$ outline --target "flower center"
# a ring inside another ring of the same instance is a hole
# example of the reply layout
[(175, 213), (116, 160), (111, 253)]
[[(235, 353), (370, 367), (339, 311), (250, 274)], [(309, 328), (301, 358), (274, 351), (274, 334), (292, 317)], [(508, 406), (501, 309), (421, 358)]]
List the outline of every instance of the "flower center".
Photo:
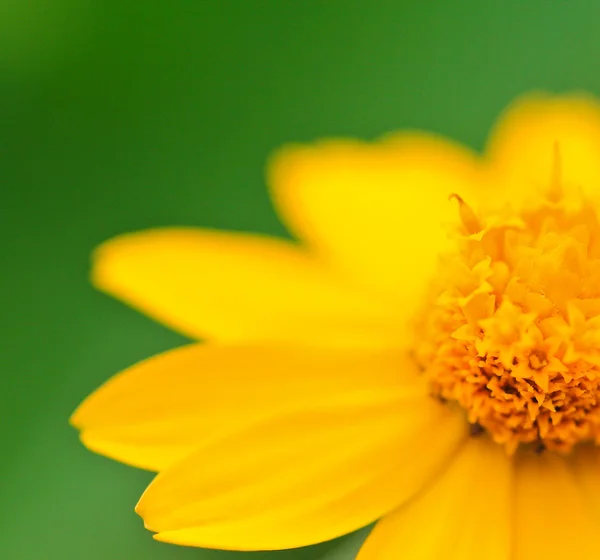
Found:
[(451, 196), (458, 201), (461, 223), (454, 233), (455, 245), (452, 253), (442, 256), (438, 275), (417, 323), (414, 356), (430, 380), (433, 394), (442, 400), (460, 405), (466, 412), (474, 434), (484, 431), (513, 454), (520, 444), (534, 444), (537, 448), (568, 452), (578, 442), (590, 440), (600, 445), (600, 224), (595, 207), (580, 193), (562, 191), (557, 170), (550, 189), (533, 204), (518, 211), (507, 210), (491, 215), (476, 214), (458, 195)]

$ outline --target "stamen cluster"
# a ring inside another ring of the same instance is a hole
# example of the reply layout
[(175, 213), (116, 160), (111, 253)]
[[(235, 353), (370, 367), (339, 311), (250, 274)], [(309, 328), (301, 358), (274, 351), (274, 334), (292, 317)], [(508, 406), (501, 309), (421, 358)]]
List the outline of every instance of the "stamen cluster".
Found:
[(518, 211), (508, 209), (489, 215), (477, 215), (458, 195), (461, 223), (455, 232), (455, 251), (442, 257), (439, 273), (416, 327), (415, 357), (430, 380), (433, 393), (442, 400), (457, 403), (465, 410), (476, 431), (485, 430), (511, 454), (522, 444), (534, 444), (537, 448), (568, 452), (576, 443), (589, 440), (600, 444), (600, 225), (595, 207), (582, 194), (554, 189), (536, 203)]

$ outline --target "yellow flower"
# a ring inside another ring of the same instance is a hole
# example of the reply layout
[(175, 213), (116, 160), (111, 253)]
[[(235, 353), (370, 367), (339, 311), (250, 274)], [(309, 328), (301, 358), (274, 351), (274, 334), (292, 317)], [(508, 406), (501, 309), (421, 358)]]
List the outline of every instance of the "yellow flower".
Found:
[(430, 134), (403, 133), (374, 143), (334, 141), (286, 149), (271, 161), (269, 179), (276, 208), (302, 244), (263, 237), (178, 228), (124, 235), (101, 246), (94, 257), (94, 284), (190, 337), (209, 340), (158, 355), (121, 373), (91, 395), (71, 418), (88, 448), (129, 464), (159, 472), (136, 508), (158, 540), (184, 545), (243, 550), (292, 548), (328, 540), (379, 520), (358, 555), (359, 560), (435, 559), (476, 560), (596, 559), (600, 519), (600, 289), (600, 106), (591, 98), (532, 95), (513, 105), (496, 126), (483, 156)]

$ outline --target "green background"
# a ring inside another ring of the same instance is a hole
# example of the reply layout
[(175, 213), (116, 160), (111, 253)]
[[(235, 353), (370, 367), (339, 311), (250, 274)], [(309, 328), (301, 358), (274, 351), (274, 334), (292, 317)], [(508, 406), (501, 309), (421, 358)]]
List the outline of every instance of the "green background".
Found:
[[(163, 225), (194, 225), (285, 234), (266, 196), (263, 171), (266, 154), (283, 143), (342, 134), (369, 138), (397, 128), (414, 127), (438, 131), (480, 148), (493, 118), (516, 95), (535, 88), (559, 92), (578, 88), (600, 94), (600, 3), (596, 0), (297, 0), (0, 0), (0, 299), (0, 558), (8, 560), (90, 560), (242, 559), (242, 554), (185, 549), (154, 542), (131, 508), (152, 476), (86, 452), (66, 420), (83, 397), (110, 375), (137, 360), (181, 343), (184, 339), (90, 288), (87, 279), (89, 253), (100, 241), (122, 232)], [(306, 550), (249, 554), (248, 558), (343, 560), (352, 558), (363, 534)]]

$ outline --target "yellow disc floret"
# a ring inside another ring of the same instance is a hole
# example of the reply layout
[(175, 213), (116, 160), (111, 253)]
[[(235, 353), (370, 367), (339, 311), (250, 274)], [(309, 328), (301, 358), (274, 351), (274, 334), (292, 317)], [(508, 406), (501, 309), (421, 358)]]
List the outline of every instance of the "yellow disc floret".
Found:
[(588, 441), (600, 442), (600, 225), (595, 207), (580, 193), (571, 188), (567, 194), (559, 187), (558, 166), (551, 187), (539, 201), (520, 210), (478, 215), (457, 195), (452, 195), (459, 203), (461, 225), (455, 233), (455, 251), (442, 257), (438, 275), (416, 327), (415, 357), (430, 380), (435, 396), (463, 407), (475, 432), (485, 430), (511, 454), (522, 444), (534, 444), (537, 448), (568, 452), (577, 442)]

